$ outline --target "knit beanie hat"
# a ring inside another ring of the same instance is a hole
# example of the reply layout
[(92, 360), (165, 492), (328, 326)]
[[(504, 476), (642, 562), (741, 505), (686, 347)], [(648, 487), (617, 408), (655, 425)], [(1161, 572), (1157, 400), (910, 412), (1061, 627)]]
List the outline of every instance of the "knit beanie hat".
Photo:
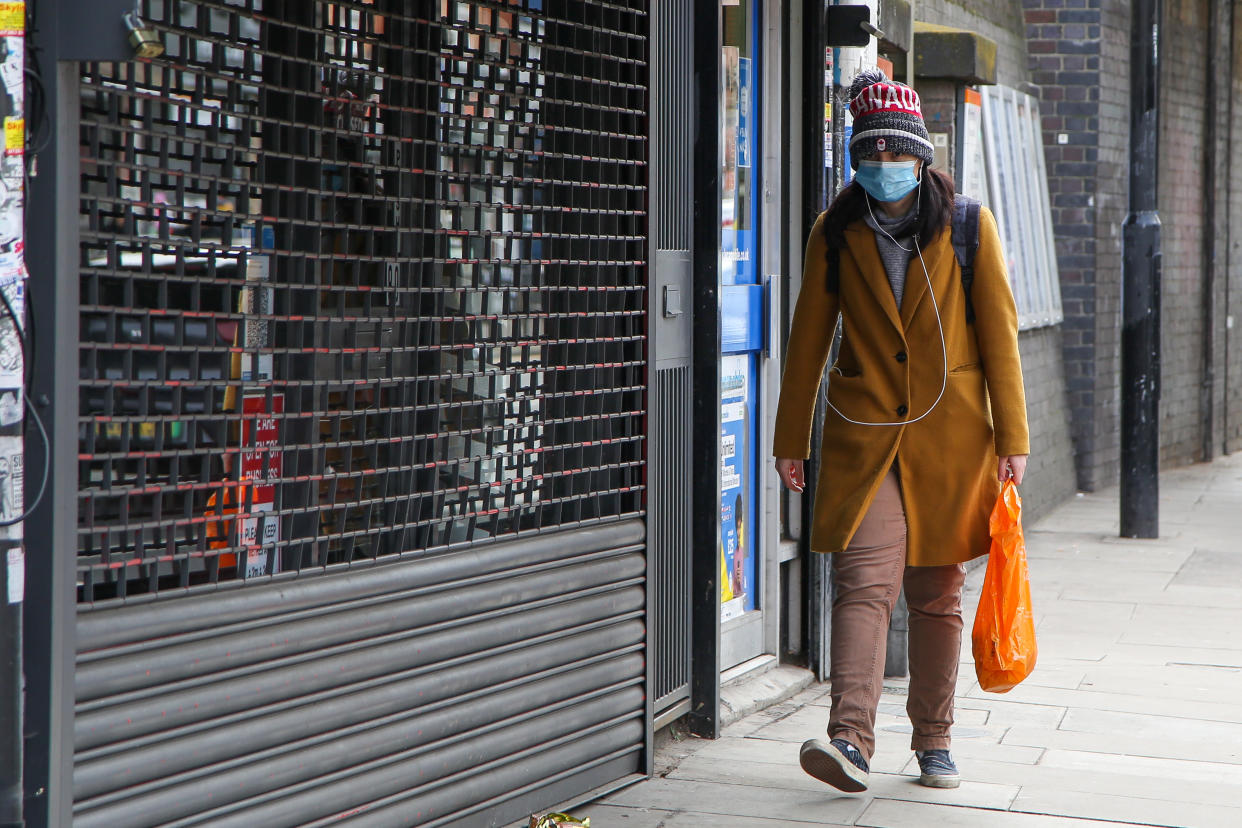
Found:
[(851, 84), (849, 108), (853, 117), (853, 131), (849, 147), (852, 168), (857, 169), (860, 161), (879, 151), (912, 155), (929, 164), (933, 161), (933, 147), (921, 113), (921, 100), (917, 93), (907, 85), (890, 80), (880, 69), (866, 69), (858, 74)]

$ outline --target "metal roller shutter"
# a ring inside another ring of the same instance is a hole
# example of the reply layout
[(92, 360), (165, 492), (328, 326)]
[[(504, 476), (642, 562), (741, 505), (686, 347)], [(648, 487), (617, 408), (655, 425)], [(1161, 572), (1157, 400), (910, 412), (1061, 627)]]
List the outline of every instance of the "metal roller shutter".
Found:
[(157, 61), (82, 65), (79, 503), (74, 825), (310, 825), (347, 818), (361, 825), (491, 825), (641, 772), (650, 719), (647, 689), (646, 414), (646, 0), (452, 0), (139, 0), (169, 52)]
[[(642, 523), (631, 521), (584, 533), (566, 533), (486, 547), (476, 553), (490, 573), (419, 586), (418, 570), (442, 563), (434, 558), (381, 565), (349, 579), (326, 576), (306, 583), (274, 584), (237, 593), (249, 606), (235, 618), (231, 605), (211, 606), (212, 595), (175, 600), (157, 608), (169, 613), (188, 603), (196, 628), (150, 640), (148, 626), (131, 623), (133, 614), (150, 620), (155, 607), (122, 608), (87, 617), (86, 629), (98, 647), (79, 656), (75, 825), (230, 824), (296, 825), (381, 802), (395, 823), (421, 813), (412, 825), (486, 801), (486, 787), (452, 784), (494, 769), (532, 783), (582, 768), (582, 761), (626, 758), (627, 773), (637, 771), (643, 744), (644, 540)], [(320, 604), (308, 606), (300, 592), (318, 588)], [(585, 539), (599, 548), (582, 550)]]

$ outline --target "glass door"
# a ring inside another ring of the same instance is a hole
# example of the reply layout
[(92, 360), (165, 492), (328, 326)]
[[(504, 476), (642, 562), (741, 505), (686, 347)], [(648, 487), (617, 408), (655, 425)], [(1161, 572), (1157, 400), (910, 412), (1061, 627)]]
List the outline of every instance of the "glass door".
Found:
[(722, 137), (720, 269), (722, 315), (720, 380), (721, 430), (719, 442), (720, 469), (721, 667), (727, 669), (761, 654), (764, 649), (762, 613), (760, 598), (761, 548), (758, 515), (760, 456), (760, 359), (764, 340), (765, 308), (758, 247), (760, 183), (758, 41), (759, 3), (755, 0), (722, 0), (723, 35), (720, 123)]

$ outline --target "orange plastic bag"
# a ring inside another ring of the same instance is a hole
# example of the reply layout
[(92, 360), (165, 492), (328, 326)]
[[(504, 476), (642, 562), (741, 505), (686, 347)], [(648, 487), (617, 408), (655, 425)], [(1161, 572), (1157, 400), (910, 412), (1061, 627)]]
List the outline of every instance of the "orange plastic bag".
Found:
[(1002, 693), (1010, 690), (1032, 673), (1036, 662), (1037, 654), (1026, 553), (1021, 523), (1021, 502), (1015, 482), (1011, 479), (1004, 483), (990, 518), (991, 545), (983, 586), (972, 633), (972, 646), (978, 680), (983, 691)]

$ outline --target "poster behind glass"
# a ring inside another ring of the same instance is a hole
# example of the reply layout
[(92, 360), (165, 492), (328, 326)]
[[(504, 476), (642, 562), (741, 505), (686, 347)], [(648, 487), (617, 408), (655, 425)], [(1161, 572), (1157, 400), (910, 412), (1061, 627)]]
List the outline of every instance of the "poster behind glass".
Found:
[(756, 608), (756, 558), (753, 547), (757, 534), (754, 530), (755, 512), (752, 494), (755, 490), (754, 447), (752, 443), (752, 424), (755, 411), (752, 396), (755, 357), (750, 354), (732, 354), (721, 357), (721, 405), (720, 468), (721, 494), (720, 572), (722, 620), (726, 621)]

